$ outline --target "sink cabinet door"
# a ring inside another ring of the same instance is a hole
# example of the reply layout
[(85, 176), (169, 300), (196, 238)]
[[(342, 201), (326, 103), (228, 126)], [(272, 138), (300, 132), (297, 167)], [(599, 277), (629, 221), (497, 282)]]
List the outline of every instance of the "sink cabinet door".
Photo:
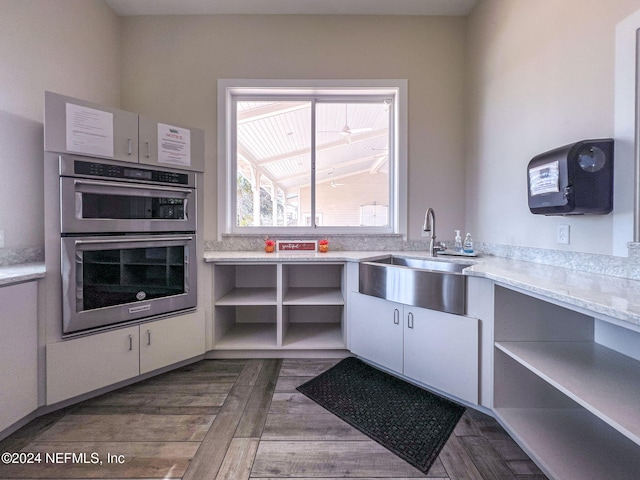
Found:
[(398, 373), (403, 373), (403, 324), (402, 319), (403, 305), (398, 304), (374, 297), (352, 292), (349, 299), (350, 319), (350, 350), (355, 354)]
[(447, 393), (475, 404), (478, 402), (478, 369), (479, 363), (478, 354), (479, 321), (473, 318), (420, 308), (405, 307), (403, 321), (405, 329), (404, 342), (404, 374), (408, 377)]

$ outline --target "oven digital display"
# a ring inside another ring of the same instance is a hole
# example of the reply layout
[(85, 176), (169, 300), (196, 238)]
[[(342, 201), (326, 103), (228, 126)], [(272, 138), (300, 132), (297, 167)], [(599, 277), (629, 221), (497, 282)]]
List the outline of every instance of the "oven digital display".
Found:
[(129, 178), (148, 180), (152, 180), (152, 172), (143, 170), (133, 169), (129, 169), (125, 168), (123, 174), (124, 172), (124, 177)]

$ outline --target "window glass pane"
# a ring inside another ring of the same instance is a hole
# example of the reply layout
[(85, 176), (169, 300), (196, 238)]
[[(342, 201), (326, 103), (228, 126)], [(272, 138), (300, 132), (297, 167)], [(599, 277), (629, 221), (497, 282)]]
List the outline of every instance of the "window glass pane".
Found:
[(316, 108), (316, 220), (318, 225), (327, 226), (389, 226), (388, 210), (389, 196), (389, 140), (390, 104), (381, 101), (377, 103), (317, 103)]
[(236, 163), (237, 173), (236, 226), (296, 226), (303, 225), (310, 219), (305, 217), (303, 210), (309, 213), (308, 207), (311, 203), (311, 103), (307, 101), (267, 101), (237, 100), (236, 105), (236, 138), (237, 142)]

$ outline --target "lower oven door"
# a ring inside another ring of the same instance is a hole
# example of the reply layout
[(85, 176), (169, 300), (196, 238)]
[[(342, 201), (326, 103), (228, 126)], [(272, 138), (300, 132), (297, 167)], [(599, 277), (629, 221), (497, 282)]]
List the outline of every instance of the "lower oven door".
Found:
[(67, 334), (111, 326), (125, 322), (196, 307), (196, 290), (195, 235), (133, 236), (65, 237), (61, 239), (61, 264), (63, 295), (63, 334)]

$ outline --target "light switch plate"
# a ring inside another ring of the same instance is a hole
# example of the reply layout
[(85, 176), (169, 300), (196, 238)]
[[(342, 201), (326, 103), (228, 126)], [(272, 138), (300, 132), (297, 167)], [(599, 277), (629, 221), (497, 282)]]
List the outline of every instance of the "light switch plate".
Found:
[(0, 248), (4, 248), (5, 244), (4, 230), (0, 230)]
[(563, 244), (568, 245), (570, 242), (570, 226), (568, 225), (558, 225), (557, 228), (557, 243), (559, 244)]

